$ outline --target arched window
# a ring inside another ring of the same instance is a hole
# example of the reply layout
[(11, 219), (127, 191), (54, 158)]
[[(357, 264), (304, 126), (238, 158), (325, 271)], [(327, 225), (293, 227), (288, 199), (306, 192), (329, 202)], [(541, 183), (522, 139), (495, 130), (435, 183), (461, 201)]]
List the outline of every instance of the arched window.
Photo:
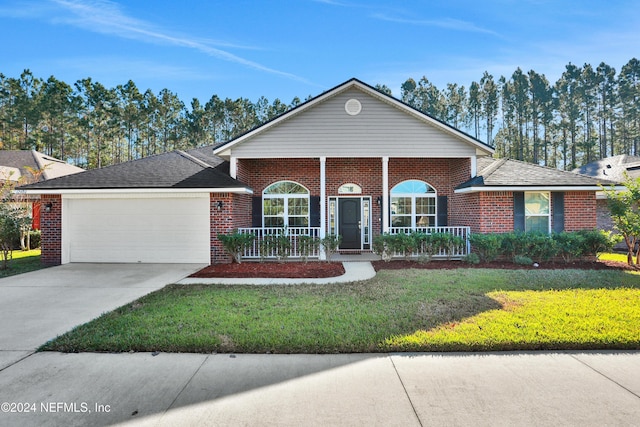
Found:
[(297, 183), (290, 181), (281, 181), (268, 186), (263, 193), (263, 227), (309, 227), (309, 190)]
[(436, 227), (436, 200), (437, 194), (435, 189), (425, 182), (417, 180), (407, 180), (398, 184), (391, 189), (391, 227), (409, 227), (413, 228), (422, 227)]

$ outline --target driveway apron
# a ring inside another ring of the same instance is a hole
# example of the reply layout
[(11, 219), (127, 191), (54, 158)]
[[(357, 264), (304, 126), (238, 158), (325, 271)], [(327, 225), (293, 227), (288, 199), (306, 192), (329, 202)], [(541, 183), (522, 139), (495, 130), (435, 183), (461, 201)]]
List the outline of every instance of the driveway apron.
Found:
[(204, 266), (196, 264), (68, 264), (1, 279), (0, 281), (0, 369), (34, 351), (37, 347), (77, 326), (155, 290), (159, 289), (170, 283), (174, 283)]

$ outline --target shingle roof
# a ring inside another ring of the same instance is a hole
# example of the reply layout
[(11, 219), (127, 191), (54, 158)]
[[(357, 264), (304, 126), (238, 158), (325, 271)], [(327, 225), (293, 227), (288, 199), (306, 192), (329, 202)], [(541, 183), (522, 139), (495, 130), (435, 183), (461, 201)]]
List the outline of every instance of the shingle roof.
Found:
[(600, 184), (605, 185), (615, 184), (613, 181), (595, 178), (570, 172), (564, 171), (516, 160), (506, 159), (495, 159), (488, 157), (480, 157), (477, 161), (477, 176), (457, 187), (457, 189), (476, 187), (555, 187), (595, 187)]
[(34, 150), (0, 150), (0, 180), (6, 180), (17, 181), (22, 177), (31, 175), (30, 169), (35, 171), (40, 170), (44, 171), (39, 180), (43, 180), (76, 173), (83, 172), (85, 170)]
[(611, 180), (620, 183), (625, 182), (625, 172), (632, 178), (640, 176), (640, 157), (627, 155), (619, 155), (598, 160), (590, 163), (574, 170), (573, 172), (601, 179)]
[(90, 170), (81, 174), (66, 176), (34, 184), (20, 187), (23, 189), (34, 190), (69, 189), (175, 189), (198, 188), (248, 188), (245, 184), (230, 177), (229, 172), (229, 164), (222, 159), (213, 155), (211, 146), (187, 151), (175, 151), (147, 157), (140, 159), (98, 169)]

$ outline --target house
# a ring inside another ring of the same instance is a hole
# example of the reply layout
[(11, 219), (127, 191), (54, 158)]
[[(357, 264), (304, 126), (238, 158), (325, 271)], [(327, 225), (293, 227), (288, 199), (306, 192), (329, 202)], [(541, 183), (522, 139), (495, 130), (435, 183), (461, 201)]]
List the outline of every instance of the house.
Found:
[[(4, 182), (9, 181), (15, 184), (23, 184), (42, 181), (67, 175), (84, 172), (84, 169), (69, 164), (63, 161), (34, 150), (0, 150), (0, 181)], [(40, 204), (38, 199), (32, 202), (32, 229), (40, 229)]]
[[(632, 179), (640, 177), (640, 157), (627, 155), (617, 155), (592, 162), (573, 170), (574, 173), (590, 176), (599, 180), (608, 180), (620, 184), (624, 182), (627, 176)], [(608, 205), (606, 194), (602, 191), (596, 192), (597, 206), (597, 228), (605, 230), (613, 230), (613, 223)]]
[[(544, 232), (589, 229), (596, 227), (596, 197), (600, 180), (516, 161), (492, 159), (494, 148), (353, 78), (258, 127), (222, 145), (185, 151), (176, 151), (22, 187), (25, 192), (40, 196), (47, 209), (42, 221), (43, 261), (50, 264), (73, 262), (188, 262), (207, 263), (230, 262), (216, 235), (234, 230), (254, 233), (259, 240), (270, 234), (284, 233), (295, 244), (298, 235), (326, 236), (333, 233), (342, 236), (341, 252), (370, 252), (376, 234), (416, 231), (453, 233), (466, 238), (470, 232), (505, 232), (515, 230), (537, 230)], [(258, 257), (261, 248), (257, 244), (247, 255)]]

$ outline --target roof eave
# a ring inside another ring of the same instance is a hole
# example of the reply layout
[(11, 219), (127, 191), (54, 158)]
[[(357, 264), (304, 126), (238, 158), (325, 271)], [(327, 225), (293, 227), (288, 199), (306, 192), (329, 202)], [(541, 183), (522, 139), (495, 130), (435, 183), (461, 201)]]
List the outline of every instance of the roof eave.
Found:
[(17, 189), (13, 191), (18, 194), (37, 195), (47, 195), (58, 194), (62, 195), (77, 194), (148, 194), (171, 193), (175, 194), (186, 193), (192, 194), (195, 193), (227, 193), (253, 195), (253, 189), (246, 187), (222, 187), (220, 188), (105, 188), (83, 189), (76, 188), (74, 189)]
[[(519, 191), (546, 191), (557, 192), (580, 191), (602, 191), (602, 187), (597, 185), (579, 186), (573, 186), (567, 185), (561, 186), (539, 185), (535, 185), (525, 186), (521, 185), (519, 186), (472, 186), (463, 188), (455, 189), (454, 193), (459, 194), (483, 192)], [(623, 187), (617, 186), (613, 188), (617, 191), (625, 188)]]

